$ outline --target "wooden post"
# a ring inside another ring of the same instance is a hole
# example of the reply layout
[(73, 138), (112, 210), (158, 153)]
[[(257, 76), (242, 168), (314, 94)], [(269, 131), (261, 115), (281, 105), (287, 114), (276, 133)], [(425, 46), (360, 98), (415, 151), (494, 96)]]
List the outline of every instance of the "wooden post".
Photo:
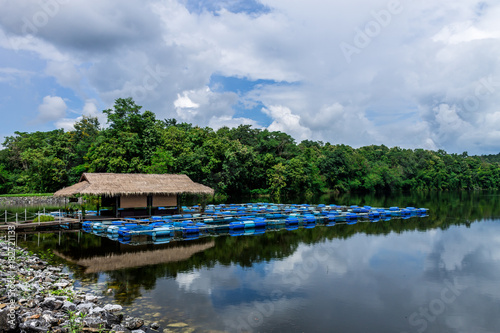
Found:
[(148, 215), (151, 216), (152, 216), (152, 205), (153, 199), (152, 195), (148, 195), (147, 198), (147, 207)]
[(208, 197), (207, 195), (202, 195), (201, 212), (202, 213), (204, 213), (206, 208)]
[(119, 209), (118, 211), (120, 202), (119, 200), (119, 196), (116, 196), (115, 212), (115, 217), (118, 218), (119, 218)]
[(177, 207), (178, 211), (177, 214), (181, 214), (181, 203), (180, 196), (179, 194), (175, 195), (177, 196)]
[(100, 195), (97, 199), (97, 204), (96, 211), (97, 211), (96, 215), (99, 216), (100, 216), (100, 209), (101, 197)]

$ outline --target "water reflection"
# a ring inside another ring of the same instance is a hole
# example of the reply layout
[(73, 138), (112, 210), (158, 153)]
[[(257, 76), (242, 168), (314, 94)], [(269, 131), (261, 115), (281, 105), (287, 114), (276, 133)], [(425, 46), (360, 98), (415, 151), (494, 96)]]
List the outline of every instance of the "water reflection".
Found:
[[(430, 217), (359, 223), (354, 225), (316, 226), (311, 229), (285, 230), (254, 236), (225, 236), (191, 241), (180, 244), (176, 242), (160, 245), (129, 246), (88, 234), (69, 234), (60, 242), (57, 234), (47, 235), (37, 248), (36, 235), (28, 236), (25, 245), (33, 249), (53, 248), (76, 264), (68, 264), (77, 279), (99, 285), (101, 290), (111, 289), (110, 297), (137, 313), (165, 325), (173, 321), (186, 321), (199, 330), (304, 332), (324, 331), (357, 332), (494, 332), (499, 326), (500, 291), (497, 286), (500, 275), (500, 208), (498, 195), (466, 193), (453, 194), (445, 193), (404, 197), (363, 199), (334, 203), (380, 206), (420, 206), (432, 209)], [(79, 266), (86, 261), (97, 260), (104, 255), (142, 257), (159, 250), (167, 253), (180, 246), (186, 256), (158, 262), (144, 262), (145, 266), (124, 268), (102, 272), (102, 267), (91, 274), (86, 273), (91, 265)]]

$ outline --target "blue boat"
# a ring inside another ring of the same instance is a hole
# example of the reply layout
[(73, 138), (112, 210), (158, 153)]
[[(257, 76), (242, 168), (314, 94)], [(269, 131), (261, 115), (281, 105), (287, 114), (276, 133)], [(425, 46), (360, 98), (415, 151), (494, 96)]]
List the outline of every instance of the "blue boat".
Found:
[(235, 230), (244, 229), (244, 222), (242, 221), (236, 221), (238, 222), (233, 222), (229, 223), (229, 229), (231, 230)]
[(119, 227), (118, 232), (119, 235), (123, 237), (129, 237), (133, 235), (134, 234), (138, 234), (142, 232), (146, 233), (147, 232), (153, 230), (153, 227), (136, 225), (134, 226), (127, 226)]
[(151, 236), (155, 238), (156, 237), (174, 236), (174, 229), (171, 227), (154, 227), (152, 231), (151, 232)]
[(311, 223), (316, 222), (316, 217), (313, 215), (309, 214), (305, 214), (303, 217), (303, 222), (307, 223)]
[(244, 229), (230, 229), (229, 231), (229, 235), (235, 237), (244, 235), (245, 233)]
[(193, 226), (185, 226), (183, 227), (182, 228), (183, 234), (199, 234), (200, 230), (199, 227)]
[(153, 237), (153, 243), (156, 244), (165, 244), (170, 242), (172, 238), (167, 236), (166, 237), (162, 236), (163, 237)]

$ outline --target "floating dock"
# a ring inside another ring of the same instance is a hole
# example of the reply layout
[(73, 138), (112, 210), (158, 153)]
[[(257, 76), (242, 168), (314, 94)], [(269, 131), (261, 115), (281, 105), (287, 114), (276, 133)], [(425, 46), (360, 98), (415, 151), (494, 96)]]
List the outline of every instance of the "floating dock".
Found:
[(198, 206), (188, 207), (183, 207), (184, 214), (180, 214), (168, 216), (153, 216), (149, 218), (140, 219), (128, 218), (119, 220), (87, 221), (82, 222), (82, 227), (84, 231), (129, 244), (144, 244), (144, 237), (152, 243), (166, 243), (173, 240), (188, 240), (206, 236), (223, 235), (239, 236), (244, 235), (258, 235), (266, 232), (286, 229), (293, 230), (300, 228), (312, 229), (318, 225), (331, 226), (338, 224), (352, 225), (361, 222), (368, 222), (372, 223), (394, 219), (407, 219), (413, 217), (423, 217), (428, 216), (428, 209), (424, 208), (405, 207), (375, 208), (367, 206), (307, 205), (281, 205), (262, 203), (255, 204), (223, 205), (208, 205), (204, 212)]

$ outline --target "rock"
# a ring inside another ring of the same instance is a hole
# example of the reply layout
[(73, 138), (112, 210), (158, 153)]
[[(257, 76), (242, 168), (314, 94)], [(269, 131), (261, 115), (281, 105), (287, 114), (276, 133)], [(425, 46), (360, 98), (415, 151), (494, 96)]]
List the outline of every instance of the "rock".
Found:
[(48, 267), (48, 270), (55, 272), (61, 272), (62, 270), (61, 268), (57, 267)]
[(123, 325), (127, 328), (131, 330), (139, 329), (140, 327), (144, 325), (144, 321), (142, 319), (136, 318), (126, 317), (128, 318), (125, 318)]
[(121, 325), (114, 325), (111, 327), (111, 331), (117, 333), (124, 333), (129, 331), (128, 329)]
[(68, 301), (64, 301), (62, 307), (63, 310), (68, 311), (75, 311), (77, 310), (77, 306), (73, 303)]
[(19, 283), (15, 286), (22, 291), (27, 292), (31, 291), (30, 290), (29, 286), (28, 286), (24, 284)]
[(58, 288), (61, 289), (65, 288), (70, 284), (65, 282), (60, 282), (58, 283), (54, 283), (53, 286)]
[(112, 327), (113, 325), (117, 325), (121, 323), (123, 319), (123, 315), (122, 314), (116, 315), (112, 313), (108, 312), (105, 312), (103, 316), (103, 318), (106, 322), (106, 326), (108, 327)]
[[(39, 306), (44, 309), (53, 310), (56, 308), (56, 302), (55, 298), (46, 298)], [(60, 306), (59, 307), (60, 309)]]
[(96, 313), (101, 314), (99, 313), (105, 312), (105, 309), (97, 306), (97, 307), (92, 308), (89, 310), (89, 314), (91, 315)]
[(89, 302), (97, 302), (99, 298), (97, 296), (91, 295), (86, 295), (85, 298), (86, 301)]
[(92, 317), (87, 317), (83, 319), (84, 326), (86, 326), (92, 328), (99, 329), (103, 328), (106, 324), (105, 321), (100, 318)]
[(18, 324), (18, 322), (17, 313), (13, 321), (9, 317), (9, 311), (10, 313), (9, 307), (6, 308), (0, 311), (0, 332), (17, 332)]
[(46, 313), (42, 315), (42, 319), (46, 322), (51, 326), (54, 326), (58, 324), (59, 320), (56, 318), (50, 313)]
[(62, 305), (63, 307), (64, 302), (59, 300), (55, 300), (57, 301), (54, 301), (54, 310), (58, 310), (61, 309)]
[(94, 304), (92, 303), (82, 303), (78, 305), (77, 308), (78, 311), (81, 311), (85, 313), (89, 313), (90, 311), (94, 306)]
[(45, 324), (42, 320), (34, 319), (35, 320), (30, 320), (23, 323), (19, 325), (19, 328), (23, 331), (30, 333), (41, 332), (45, 333), (49, 331), (49, 327), (43, 325)]
[(120, 311), (124, 308), (120, 305), (106, 304), (104, 307), (105, 310), (111, 312), (115, 312)]
[[(18, 278), (14, 286), (16, 293), (21, 294), (22, 298), (18, 300), (14, 307), (14, 318), (12, 323), (15, 327), (9, 327), (9, 315), (11, 311), (9, 298), (4, 295), (8, 292), (6, 286), (11, 279), (10, 274), (0, 270), (0, 333), (12, 333), (17, 332), (28, 333), (37, 332), (70, 333), (70, 313), (72, 317), (71, 321), (75, 321), (84, 327), (77, 332), (107, 332), (111, 329), (117, 333), (128, 333), (132, 331), (136, 333), (152, 332), (153, 329), (160, 329), (157, 323), (146, 326), (143, 319), (128, 317), (125, 321), (122, 312), (123, 308), (121, 305), (111, 304), (102, 305), (100, 301), (101, 297), (83, 292), (75, 292), (70, 302), (68, 296), (46, 296), (49, 291), (64, 288), (74, 291), (73, 283), (68, 273), (63, 273), (61, 267), (54, 267), (36, 257), (18, 248), (16, 254), (19, 253), (14, 264), (8, 263)], [(6, 261), (0, 258), (0, 266), (7, 265)], [(0, 250), (7, 246), (0, 241)]]
[(30, 299), (32, 300), (28, 300), (28, 303), (27, 301), (26, 305), (28, 308), (33, 308), (39, 304), (39, 302), (35, 299)]

